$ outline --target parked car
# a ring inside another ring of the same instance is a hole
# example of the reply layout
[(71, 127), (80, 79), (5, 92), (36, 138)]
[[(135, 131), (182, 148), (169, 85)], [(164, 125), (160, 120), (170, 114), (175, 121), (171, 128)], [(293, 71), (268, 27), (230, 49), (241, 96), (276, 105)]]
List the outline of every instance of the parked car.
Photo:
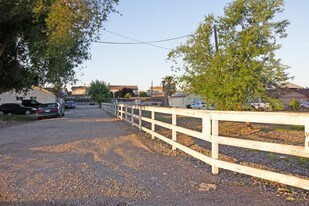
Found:
[(302, 110), (303, 109), (309, 109), (309, 101), (302, 101), (300, 106)]
[(253, 103), (251, 103), (251, 107), (255, 109), (256, 110), (261, 111), (265, 111), (270, 109), (270, 105), (269, 103), (259, 102), (261, 103), (255, 102)]
[(16, 103), (5, 103), (1, 105), (0, 106), (0, 111), (4, 114), (15, 114), (24, 115), (37, 114), (37, 108), (30, 107), (26, 107), (20, 104)]
[(191, 103), (191, 108), (194, 109), (205, 109), (206, 107), (205, 108), (205, 103), (203, 102), (196, 102), (192, 104)]
[(90, 104), (91, 105), (95, 105), (95, 101), (91, 101)]
[(49, 103), (41, 104), (41, 105), (38, 109), (38, 114), (39, 118), (52, 117), (60, 117), (64, 116), (64, 109), (62, 105), (60, 103), (56, 102), (57, 103)]
[(68, 101), (66, 102), (65, 103), (65, 109), (75, 109), (76, 107), (75, 102), (73, 101)]
[(37, 102), (39, 101), (29, 99), (26, 99), (22, 100), (21, 104), (24, 106), (28, 107), (32, 107), (37, 108), (41, 106), (41, 103)]

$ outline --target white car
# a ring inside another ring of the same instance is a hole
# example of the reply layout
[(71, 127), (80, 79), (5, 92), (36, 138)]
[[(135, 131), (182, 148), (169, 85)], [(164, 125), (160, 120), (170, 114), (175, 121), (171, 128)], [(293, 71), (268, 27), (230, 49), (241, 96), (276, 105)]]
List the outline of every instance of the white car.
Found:
[(205, 109), (206, 107), (205, 108), (205, 103), (203, 102), (197, 102), (192, 104), (191, 103), (191, 108), (194, 109)]
[(305, 101), (301, 102), (301, 106), (300, 104), (301, 109), (309, 109), (309, 101)]

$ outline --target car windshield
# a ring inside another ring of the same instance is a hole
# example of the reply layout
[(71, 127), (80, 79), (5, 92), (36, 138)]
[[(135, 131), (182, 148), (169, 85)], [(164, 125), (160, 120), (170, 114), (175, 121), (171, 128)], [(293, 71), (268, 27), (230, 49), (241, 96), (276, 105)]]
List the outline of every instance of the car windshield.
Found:
[(54, 107), (58, 106), (54, 103), (45, 103), (47, 104), (42, 104), (42, 107)]
[(66, 104), (74, 104), (74, 102), (72, 101), (67, 101)]

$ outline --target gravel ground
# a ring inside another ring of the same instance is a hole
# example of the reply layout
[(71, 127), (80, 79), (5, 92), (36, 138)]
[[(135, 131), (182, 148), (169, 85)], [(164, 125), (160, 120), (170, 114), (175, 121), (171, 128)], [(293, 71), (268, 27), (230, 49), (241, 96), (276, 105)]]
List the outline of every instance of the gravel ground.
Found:
[(306, 205), (306, 199), (290, 201), (273, 190), (252, 185), (238, 183), (249, 179), (245, 176), (224, 171), (217, 175), (213, 175), (209, 172), (211, 167), (178, 152), (171, 151), (167, 145), (158, 140), (152, 140), (145, 134), (132, 127), (128, 124), (110, 116), (98, 108), (91, 106), (80, 106), (73, 110), (67, 111), (65, 118), (57, 119), (50, 119), (0, 127), (0, 205)]

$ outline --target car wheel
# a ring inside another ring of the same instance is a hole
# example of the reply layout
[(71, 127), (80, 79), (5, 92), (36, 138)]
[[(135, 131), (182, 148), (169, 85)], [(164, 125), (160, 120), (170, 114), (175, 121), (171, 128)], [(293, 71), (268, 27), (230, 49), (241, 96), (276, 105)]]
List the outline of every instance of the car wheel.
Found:
[(26, 112), (25, 110), (25, 115), (29, 115), (31, 113), (28, 109)]

